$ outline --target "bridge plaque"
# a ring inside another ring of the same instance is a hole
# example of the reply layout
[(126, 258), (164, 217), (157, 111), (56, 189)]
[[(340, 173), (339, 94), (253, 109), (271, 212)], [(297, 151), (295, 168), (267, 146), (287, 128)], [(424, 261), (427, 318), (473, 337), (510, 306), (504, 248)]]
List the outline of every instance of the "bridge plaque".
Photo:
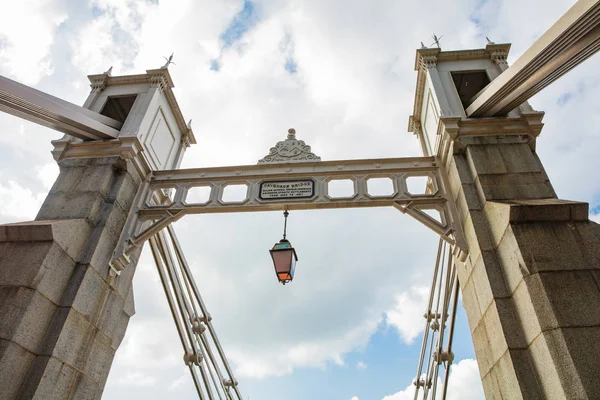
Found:
[(261, 183), (260, 188), (260, 199), (265, 200), (296, 199), (304, 199), (314, 196), (315, 188), (315, 182), (311, 179), (307, 179), (305, 180), (283, 181), (266, 181)]

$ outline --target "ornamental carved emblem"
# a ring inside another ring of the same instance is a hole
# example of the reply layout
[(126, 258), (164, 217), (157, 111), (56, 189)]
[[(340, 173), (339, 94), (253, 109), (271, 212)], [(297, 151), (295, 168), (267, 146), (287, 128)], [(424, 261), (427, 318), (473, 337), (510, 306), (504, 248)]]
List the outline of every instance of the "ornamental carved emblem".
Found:
[(258, 164), (269, 163), (303, 162), (321, 161), (321, 158), (312, 153), (310, 146), (305, 144), (305, 142), (301, 140), (297, 140), (295, 135), (296, 133), (294, 129), (289, 129), (288, 132), (287, 139), (283, 141), (278, 142), (275, 146), (271, 148), (268, 155), (258, 161)]

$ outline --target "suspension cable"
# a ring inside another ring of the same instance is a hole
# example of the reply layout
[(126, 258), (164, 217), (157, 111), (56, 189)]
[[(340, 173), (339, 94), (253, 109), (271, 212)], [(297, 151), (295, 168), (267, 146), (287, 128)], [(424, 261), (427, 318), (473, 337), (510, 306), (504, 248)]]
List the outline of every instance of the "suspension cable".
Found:
[[(149, 242), (159, 275), (184, 351), (184, 362), (188, 366), (200, 400), (243, 400), (238, 385), (211, 323), (211, 318), (201, 297), (172, 226), (168, 226), (166, 232), (162, 231), (150, 238)], [(217, 357), (213, 351), (213, 344), (216, 348)]]
[[(440, 400), (445, 400), (446, 396), (451, 365), (453, 360), (452, 345), (458, 300), (459, 284), (456, 275), (456, 266), (452, 255), (453, 247), (440, 238), (434, 267), (432, 280), (426, 312), (424, 316), (426, 320), (416, 377), (413, 383), (415, 387), (414, 400), (438, 400), (437, 389), (440, 373), (439, 369), (443, 366), (443, 380)], [(445, 351), (444, 343), (447, 343)]]
[(220, 357), (220, 360), (228, 376), (228, 382), (222, 382), (230, 389), (232, 388), (236, 396), (236, 399), (243, 400), (237, 381), (234, 376), (233, 371), (229, 364), (212, 324), (212, 318), (209, 313), (201, 296), (188, 264), (184, 257), (182, 248), (172, 226), (168, 226), (167, 228), (175, 249), (181, 262), (182, 269), (186, 277), (189, 281), (194, 293), (194, 297), (198, 304), (205, 318), (204, 322), (210, 335), (210, 338), (214, 344)]

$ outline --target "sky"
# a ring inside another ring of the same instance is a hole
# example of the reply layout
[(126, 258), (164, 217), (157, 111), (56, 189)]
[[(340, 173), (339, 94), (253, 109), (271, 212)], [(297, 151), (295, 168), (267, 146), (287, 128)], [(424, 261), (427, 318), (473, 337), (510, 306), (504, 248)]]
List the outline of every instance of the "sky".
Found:
[[(164, 64), (163, 57), (175, 53), (169, 70), (176, 85), (174, 91), (186, 120), (191, 118), (198, 143), (188, 149), (182, 168), (254, 164), (292, 127), (322, 160), (420, 156), (417, 139), (405, 130), (413, 104), (415, 83), (414, 58), (421, 41), (430, 46), (434, 32), (441, 37), (442, 50), (484, 48), (488, 37), (497, 43), (511, 42), (510, 64), (575, 2), (571, 0), (462, 0), (450, 1), (256, 0), (160, 0), (156, 1), (94, 0), (0, 0), (0, 37), (0, 74), (77, 104), (83, 104), (89, 92), (88, 74), (101, 73), (113, 65), (113, 75), (137, 74)], [(397, 210), (383, 208), (291, 212), (287, 232), (299, 255), (295, 281), (284, 287), (275, 281), (268, 250), (280, 237), (283, 219), (279, 212), (187, 216), (174, 225), (245, 399), (258, 400), (411, 400), (424, 320), (423, 315), (437, 244), (436, 235)], [(534, 109), (547, 112), (536, 149), (560, 198), (590, 202), (591, 219), (600, 220), (600, 187), (596, 172), (600, 167), (600, 95), (600, 58), (596, 55), (529, 101)], [(149, 252), (145, 250), (134, 279), (136, 310), (110, 372), (104, 399), (193, 399), (196, 394), (182, 359), (182, 350)], [(5, 114), (0, 115), (0, 223), (32, 220), (58, 173), (49, 142), (62, 134)], [(483, 399), (483, 394), (465, 314), (460, 306), (454, 352), (455, 363), (450, 381), (450, 399)]]

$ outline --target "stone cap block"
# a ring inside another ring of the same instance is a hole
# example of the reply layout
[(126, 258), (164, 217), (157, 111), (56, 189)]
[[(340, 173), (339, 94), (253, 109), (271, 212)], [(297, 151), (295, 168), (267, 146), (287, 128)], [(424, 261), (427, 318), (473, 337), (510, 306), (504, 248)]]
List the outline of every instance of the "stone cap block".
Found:
[(540, 222), (557, 222), (584, 221), (588, 221), (589, 203), (573, 201), (550, 198), (548, 199), (506, 200), (490, 202), (492, 207), (496, 209), (497, 214), (503, 214), (504, 219), (511, 223)]
[(33, 221), (31, 222), (27, 222), (13, 223), (4, 225), (0, 225), (0, 242), (14, 242), (37, 241), (53, 241), (52, 226), (46, 222), (42, 223), (38, 221)]
[(69, 219), (65, 220), (45, 220), (15, 223), (0, 225), (0, 242), (29, 242), (52, 241), (58, 244), (70, 256), (75, 259), (85, 244), (91, 230), (89, 223), (84, 219)]

